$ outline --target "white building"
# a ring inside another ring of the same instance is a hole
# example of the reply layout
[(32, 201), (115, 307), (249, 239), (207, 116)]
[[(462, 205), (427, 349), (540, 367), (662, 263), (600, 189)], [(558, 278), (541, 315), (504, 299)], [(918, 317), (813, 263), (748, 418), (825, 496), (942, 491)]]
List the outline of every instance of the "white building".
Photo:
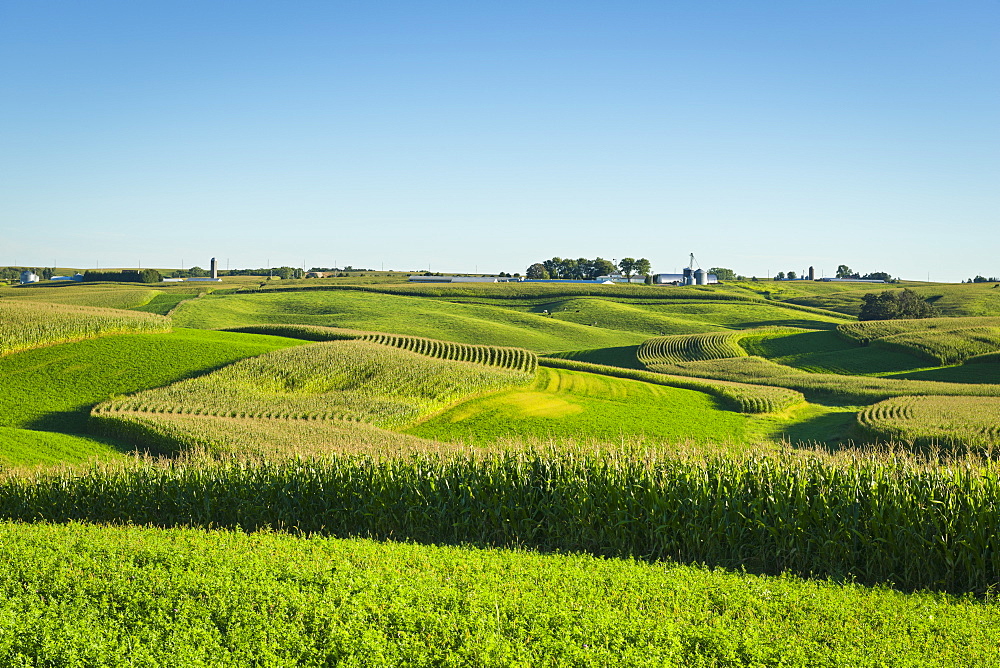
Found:
[(25, 284), (36, 283), (40, 281), (40, 277), (36, 274), (30, 270), (26, 270), (21, 273), (20, 278), (20, 284), (25, 285)]

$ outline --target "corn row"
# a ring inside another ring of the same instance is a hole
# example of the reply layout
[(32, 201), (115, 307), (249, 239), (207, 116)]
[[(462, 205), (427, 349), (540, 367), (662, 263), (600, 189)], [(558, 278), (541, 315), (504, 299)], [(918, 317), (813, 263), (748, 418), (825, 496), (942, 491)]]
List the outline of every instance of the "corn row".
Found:
[(791, 572), (803, 575), (855, 579), (866, 584), (889, 583), (898, 588), (984, 593), (1000, 586), (1000, 477), (996, 468), (970, 464), (922, 469), (898, 460), (851, 460), (834, 464), (822, 460), (785, 457), (712, 458), (699, 462), (670, 458), (638, 459), (628, 455), (530, 452), (471, 457), (418, 455), (382, 460), (338, 455), (323, 459), (153, 465), (12, 477), (0, 481), (0, 516), (23, 521), (74, 521), (280, 529), (340, 536), (364, 536), (421, 542), (514, 546), (705, 563), (769, 573)]

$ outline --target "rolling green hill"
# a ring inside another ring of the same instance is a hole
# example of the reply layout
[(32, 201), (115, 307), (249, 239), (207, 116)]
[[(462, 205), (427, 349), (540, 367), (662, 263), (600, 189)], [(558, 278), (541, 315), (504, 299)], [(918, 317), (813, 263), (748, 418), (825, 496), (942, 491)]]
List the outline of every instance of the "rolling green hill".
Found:
[(433, 299), (350, 290), (306, 292), (285, 292), (239, 295), (209, 296), (185, 302), (172, 313), (176, 325), (204, 328), (228, 328), (248, 325), (281, 323), (318, 325), (420, 336), (458, 342), (520, 347), (540, 352), (545, 352), (635, 344), (646, 338), (643, 334), (577, 324), (541, 315), (476, 304), (456, 304)]

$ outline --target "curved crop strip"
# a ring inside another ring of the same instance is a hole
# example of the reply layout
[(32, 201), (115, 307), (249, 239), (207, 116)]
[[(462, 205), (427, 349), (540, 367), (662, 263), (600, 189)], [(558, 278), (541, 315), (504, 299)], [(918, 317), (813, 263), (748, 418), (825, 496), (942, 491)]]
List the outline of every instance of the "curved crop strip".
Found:
[(919, 445), (965, 446), (979, 449), (984, 448), (991, 449), (1000, 443), (1000, 397), (911, 396), (888, 399), (858, 412), (857, 421), (863, 432), (872, 437), (892, 441), (904, 441)]
[(745, 357), (748, 353), (740, 343), (743, 338), (772, 334), (777, 335), (801, 330), (778, 327), (765, 327), (743, 330), (657, 337), (648, 340), (641, 345), (636, 354), (640, 362), (645, 365), (656, 364), (669, 364), (683, 362)]
[(358, 339), (411, 351), (426, 356), (442, 359), (469, 362), (519, 371), (528, 374), (533, 374), (538, 365), (538, 357), (534, 352), (519, 348), (457, 343), (419, 337), (384, 334), (365, 334)]
[(703, 392), (716, 397), (735, 410), (745, 413), (769, 413), (778, 412), (806, 400), (800, 392), (780, 387), (769, 387), (765, 386), (671, 375), (650, 371), (636, 370), (613, 366), (594, 364), (567, 359), (543, 357), (538, 360), (541, 366), (588, 372)]
[(48, 344), (92, 338), (111, 334), (167, 332), (171, 330), (170, 318), (149, 313), (81, 306), (5, 300), (0, 300), (0, 355)]
[(1000, 328), (1000, 317), (988, 316), (976, 317), (948, 317), (855, 322), (838, 325), (837, 332), (846, 339), (866, 345), (876, 340), (909, 332), (931, 332), (950, 331), (984, 327), (991, 328)]
[(845, 401), (868, 403), (899, 396), (912, 395), (983, 396), (1000, 396), (1000, 385), (928, 381), (806, 372), (756, 356), (669, 364), (651, 364), (650, 369), (661, 373), (788, 388), (802, 392), (835, 398)]
[(873, 340), (872, 345), (903, 351), (929, 360), (939, 365), (958, 364), (978, 355), (1000, 352), (1000, 327), (976, 327), (952, 330), (922, 331), (903, 332)]
[(537, 367), (537, 356), (534, 352), (519, 348), (456, 343), (421, 337), (308, 325), (280, 324), (265, 324), (226, 329), (231, 331), (274, 335), (313, 341), (362, 340), (406, 350), (430, 357), (442, 359), (469, 362), (533, 373)]

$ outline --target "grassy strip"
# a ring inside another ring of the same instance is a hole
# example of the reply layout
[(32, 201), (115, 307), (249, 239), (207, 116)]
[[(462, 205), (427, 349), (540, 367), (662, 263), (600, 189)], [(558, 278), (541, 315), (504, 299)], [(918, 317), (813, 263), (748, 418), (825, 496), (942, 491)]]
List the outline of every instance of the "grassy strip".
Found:
[(600, 374), (704, 392), (723, 400), (730, 407), (741, 412), (750, 413), (762, 413), (777, 412), (805, 400), (802, 394), (794, 390), (776, 387), (766, 387), (743, 383), (711, 380), (672, 375), (650, 371), (627, 369), (621, 367), (587, 363), (575, 360), (546, 357), (540, 357), (538, 365)]
[(139, 524), (265, 528), (424, 542), (530, 547), (743, 567), (754, 572), (855, 578), (864, 584), (888, 583), (901, 588), (986, 593), (1000, 585), (999, 480), (998, 469), (970, 463), (924, 469), (896, 460), (848, 460), (833, 464), (804, 457), (710, 457), (700, 461), (564, 452), (439, 457), (424, 455), (385, 460), (340, 456), (319, 460), (149, 465), (61, 472), (43, 472), (0, 480), (0, 516), (17, 520), (128, 522)]
[(929, 594), (903, 594), (886, 589), (746, 575), (681, 565), (655, 565), (574, 555), (552, 555), (459, 548), (180, 529), (0, 524), (0, 590), (5, 591), (4, 616), (0, 631), (0, 660), (4, 665), (169, 666), (316, 666), (351, 665), (480, 667), (485, 666), (728, 666), (853, 668), (994, 665), (998, 659), (1000, 613), (996, 605)]
[(0, 468), (72, 463), (73, 464), (96, 460), (107, 460), (116, 459), (122, 456), (117, 444), (94, 438), (60, 433), (0, 427)]
[(93, 338), (111, 334), (165, 332), (171, 329), (170, 319), (156, 315), (90, 307), (6, 300), (0, 301), (0, 355), (54, 343)]
[(891, 441), (902, 441), (922, 445), (932, 445), (961, 446), (992, 451), (1000, 441), (1000, 397), (966, 397), (924, 396), (920, 397), (898, 397), (875, 404), (858, 413), (857, 419), (864, 432), (871, 436)]

